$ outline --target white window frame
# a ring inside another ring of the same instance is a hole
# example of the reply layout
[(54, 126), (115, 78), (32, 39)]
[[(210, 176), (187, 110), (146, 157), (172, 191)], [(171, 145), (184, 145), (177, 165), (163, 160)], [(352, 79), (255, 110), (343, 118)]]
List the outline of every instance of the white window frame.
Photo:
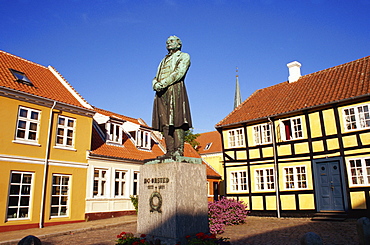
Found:
[(231, 171), (230, 174), (231, 191), (234, 192), (243, 192), (248, 191), (248, 177), (247, 172), (246, 170), (243, 170), (239, 171)]
[[(300, 117), (296, 117), (292, 118), (280, 120), (280, 135), (282, 140), (285, 141), (300, 139), (301, 139), (304, 137), (303, 130), (302, 118)], [(290, 137), (288, 140), (287, 137), (285, 127), (285, 122), (289, 122)]]
[(260, 191), (271, 190), (275, 190), (275, 177), (274, 168), (262, 168), (260, 169), (255, 169), (255, 186), (256, 190)]
[(230, 130), (228, 132), (228, 142), (229, 148), (232, 148), (241, 147), (245, 146), (244, 137), (245, 139), (244, 132), (244, 128), (240, 128), (236, 129)]
[(151, 150), (151, 132), (142, 130), (141, 131), (140, 129), (136, 131), (136, 146), (141, 149)]
[[(93, 187), (92, 194), (93, 198), (108, 197), (109, 177), (109, 169), (105, 168), (94, 167), (93, 172)], [(96, 177), (96, 173), (97, 171), (97, 175)]]
[(139, 193), (139, 182), (140, 172), (138, 171), (133, 171), (132, 180), (132, 195), (138, 195)]
[[(287, 190), (296, 190), (307, 189), (308, 187), (307, 173), (307, 169), (305, 165), (301, 165), (299, 166), (291, 166), (285, 167), (283, 168), (284, 178), (284, 188)], [(292, 169), (292, 172), (287, 173), (287, 169), (289, 172), (289, 169)], [(303, 172), (301, 171), (304, 170)]]
[[(16, 124), (15, 140), (18, 141), (28, 142), (33, 143), (37, 143), (38, 141), (41, 115), (41, 111), (39, 110), (29, 108), (21, 106), (20, 106), (18, 111), (17, 126)], [(26, 116), (21, 115), (22, 110), (26, 111)], [(19, 137), (20, 132), (24, 132), (24, 136), (23, 137)], [(37, 120), (33, 117), (36, 113), (37, 115)], [(30, 138), (32, 134), (35, 137)]]
[[(31, 208), (32, 200), (32, 189), (33, 187), (34, 173), (30, 172), (11, 171), (9, 183), (9, 192), (7, 206), (7, 220), (21, 220), (30, 219)], [(13, 174), (20, 174), (20, 182), (13, 182)], [(18, 198), (17, 205), (10, 205), (11, 199), (16, 199), (14, 198)], [(15, 213), (13, 213), (13, 217), (8, 216), (11, 209), (15, 209)], [(30, 175), (31, 180), (25, 179), (26, 175)], [(28, 204), (22, 203), (22, 201), (27, 200), (28, 198)], [(27, 209), (27, 212), (22, 212), (22, 208), (23, 210)], [(19, 190), (17, 190), (17, 186), (19, 186)]]
[(370, 158), (368, 157), (369, 158), (364, 158), (348, 159), (348, 165), (347, 169), (348, 169), (349, 182), (351, 186), (369, 186), (370, 184)]
[[(52, 189), (50, 213), (51, 218), (64, 217), (68, 217), (69, 215), (70, 199), (70, 195), (71, 175), (59, 174), (53, 174), (52, 179)], [(57, 177), (59, 178), (59, 182), (54, 182)], [(53, 212), (52, 209), (57, 209), (57, 212)], [(63, 180), (67, 179), (67, 183)]]
[(127, 181), (128, 171), (126, 170), (115, 169), (114, 174), (114, 196), (117, 197), (124, 197), (128, 196), (127, 193)]
[(343, 122), (345, 130), (345, 131), (349, 131), (360, 130), (370, 128), (370, 104), (363, 104), (365, 105), (361, 105), (343, 108)]
[(256, 145), (267, 144), (272, 142), (272, 132), (270, 123), (263, 123), (265, 124), (261, 124), (254, 126), (253, 125), (253, 129), (254, 141)]
[[(57, 125), (56, 146), (58, 146), (64, 148), (74, 148), (75, 138), (76, 119), (60, 115), (58, 116)], [(69, 122), (73, 122), (73, 126), (69, 126)], [(63, 124), (62, 125), (61, 120), (65, 120)]]
[(112, 122), (110, 122), (106, 124), (107, 138), (107, 142), (115, 143), (120, 144), (122, 144), (122, 139), (123, 131), (121, 127), (121, 124), (116, 123)]

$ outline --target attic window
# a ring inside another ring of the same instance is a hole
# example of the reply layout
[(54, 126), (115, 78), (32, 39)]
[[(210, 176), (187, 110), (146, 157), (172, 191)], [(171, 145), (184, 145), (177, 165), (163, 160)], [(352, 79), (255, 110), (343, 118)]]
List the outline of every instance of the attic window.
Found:
[(10, 70), (17, 80), (15, 81), (26, 84), (27, 85), (33, 86), (32, 82), (31, 82), (25, 74), (25, 73), (15, 70), (11, 69)]
[(204, 148), (204, 150), (209, 150), (212, 144), (213, 143), (208, 143)]

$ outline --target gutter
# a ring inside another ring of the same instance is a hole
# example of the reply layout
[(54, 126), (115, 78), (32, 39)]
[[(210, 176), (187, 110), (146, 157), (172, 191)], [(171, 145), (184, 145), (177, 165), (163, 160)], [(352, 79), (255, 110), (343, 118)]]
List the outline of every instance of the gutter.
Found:
[(43, 228), (44, 226), (44, 216), (46, 197), (45, 192), (46, 194), (46, 187), (48, 176), (48, 166), (50, 154), (51, 142), (52, 131), (53, 119), (53, 111), (55, 107), (57, 102), (55, 100), (50, 110), (49, 121), (48, 133), (47, 140), (45, 156), (44, 167), (44, 175), (42, 189), (42, 193), (40, 211), (40, 215), (39, 228)]

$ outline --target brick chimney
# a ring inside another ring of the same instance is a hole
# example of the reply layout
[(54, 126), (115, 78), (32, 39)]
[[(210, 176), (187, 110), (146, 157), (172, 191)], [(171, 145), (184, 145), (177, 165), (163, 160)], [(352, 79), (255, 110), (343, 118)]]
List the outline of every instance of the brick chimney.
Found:
[(288, 76), (289, 83), (291, 83), (295, 82), (301, 77), (301, 73), (300, 69), (301, 65), (299, 62), (295, 61), (292, 62), (287, 64), (287, 66), (289, 69), (289, 78)]

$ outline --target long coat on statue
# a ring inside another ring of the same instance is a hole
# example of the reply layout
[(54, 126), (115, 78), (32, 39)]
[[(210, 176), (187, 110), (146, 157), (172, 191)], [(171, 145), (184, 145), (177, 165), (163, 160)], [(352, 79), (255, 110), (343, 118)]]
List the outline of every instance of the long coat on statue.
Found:
[(178, 51), (171, 55), (167, 55), (159, 64), (156, 76), (153, 80), (153, 89), (155, 83), (159, 82), (163, 88), (163, 90), (156, 92), (154, 102), (152, 120), (152, 127), (156, 130), (163, 132), (163, 126), (172, 126), (176, 128), (180, 128), (187, 130), (192, 127), (192, 123), (188, 98), (184, 82), (185, 77), (190, 65), (190, 58), (189, 54)]

